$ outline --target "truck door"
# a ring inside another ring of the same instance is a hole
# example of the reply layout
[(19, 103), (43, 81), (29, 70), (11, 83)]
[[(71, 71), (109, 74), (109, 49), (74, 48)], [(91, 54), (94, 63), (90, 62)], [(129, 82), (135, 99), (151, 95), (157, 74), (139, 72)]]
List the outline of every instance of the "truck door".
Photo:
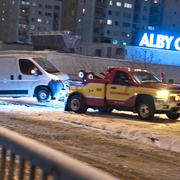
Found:
[(108, 84), (107, 87), (106, 95), (107, 103), (114, 106), (122, 106), (133, 107), (133, 103), (132, 103), (134, 96), (134, 87), (131, 85), (132, 81), (130, 76), (125, 72), (121, 71), (117, 71), (114, 76), (112, 83), (113, 84)]
[(20, 90), (19, 89), (17, 75), (17, 61), (15, 57), (2, 57), (0, 60), (0, 96), (5, 96), (9, 97), (16, 96), (21, 96), (24, 92)]
[(33, 62), (28, 59), (19, 59), (19, 63), (18, 61), (19, 67), (19, 72), (17, 76), (19, 81), (19, 89), (22, 91), (26, 92), (27, 97), (28, 96), (32, 96), (34, 92), (35, 85), (39, 83), (40, 81), (44, 81), (43, 80), (42, 72), (39, 69)]

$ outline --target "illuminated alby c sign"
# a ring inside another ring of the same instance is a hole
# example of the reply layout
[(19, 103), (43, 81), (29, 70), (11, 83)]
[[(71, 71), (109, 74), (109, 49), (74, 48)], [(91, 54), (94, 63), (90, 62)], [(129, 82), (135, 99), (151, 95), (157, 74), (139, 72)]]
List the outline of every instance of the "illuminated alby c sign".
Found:
[(173, 49), (179, 51), (180, 51), (180, 37), (169, 36), (160, 34), (152, 34), (154, 33), (148, 34), (149, 33), (144, 33), (144, 34), (139, 44), (139, 46), (143, 46), (148, 47), (162, 49), (168, 49), (166, 50)]

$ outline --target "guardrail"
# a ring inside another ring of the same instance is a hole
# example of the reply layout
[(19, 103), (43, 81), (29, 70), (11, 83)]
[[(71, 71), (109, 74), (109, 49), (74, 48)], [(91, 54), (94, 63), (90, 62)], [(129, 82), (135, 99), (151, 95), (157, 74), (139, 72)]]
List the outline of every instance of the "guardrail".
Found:
[(22, 136), (16, 133), (1, 127), (0, 128), (0, 180), (11, 180), (15, 179), (22, 180), (26, 179), (35, 180), (51, 180), (49, 179), (56, 180), (90, 180), (88, 179), (97, 180), (115, 180), (115, 178), (108, 174), (102, 171), (92, 167), (86, 165), (76, 160), (69, 157), (63, 153), (50, 148), (35, 141), (28, 138)]

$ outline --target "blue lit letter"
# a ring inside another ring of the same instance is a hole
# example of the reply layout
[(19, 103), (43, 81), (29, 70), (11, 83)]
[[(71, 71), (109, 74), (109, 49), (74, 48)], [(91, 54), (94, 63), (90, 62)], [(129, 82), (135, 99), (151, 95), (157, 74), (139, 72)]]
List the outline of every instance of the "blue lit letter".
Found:
[(166, 49), (170, 49), (172, 40), (174, 39), (174, 36), (169, 36), (171, 37), (165, 36), (166, 38)]
[(176, 39), (175, 44), (175, 49), (179, 51), (180, 51), (180, 37)]
[(147, 33), (144, 33), (143, 37), (139, 44), (139, 46), (145, 46), (143, 45), (148, 46), (149, 46), (149, 41)]
[(150, 36), (150, 40), (149, 47), (156, 47), (156, 45), (154, 45), (154, 34), (151, 33)]
[(163, 35), (157, 35), (156, 48), (158, 48), (163, 49), (165, 46), (165, 36)]

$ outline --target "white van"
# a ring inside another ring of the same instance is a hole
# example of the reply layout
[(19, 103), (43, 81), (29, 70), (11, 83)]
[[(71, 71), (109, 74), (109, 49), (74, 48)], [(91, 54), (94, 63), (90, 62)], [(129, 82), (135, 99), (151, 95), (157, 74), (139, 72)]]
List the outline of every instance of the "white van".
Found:
[(1, 55), (0, 58), (0, 97), (36, 97), (38, 101), (48, 101), (52, 99), (61, 100), (65, 100), (68, 93), (68, 83), (69, 75), (59, 72), (49, 61), (44, 58), (37, 58), (22, 56), (18, 56), (14, 55), (10, 56), (5, 55)]

